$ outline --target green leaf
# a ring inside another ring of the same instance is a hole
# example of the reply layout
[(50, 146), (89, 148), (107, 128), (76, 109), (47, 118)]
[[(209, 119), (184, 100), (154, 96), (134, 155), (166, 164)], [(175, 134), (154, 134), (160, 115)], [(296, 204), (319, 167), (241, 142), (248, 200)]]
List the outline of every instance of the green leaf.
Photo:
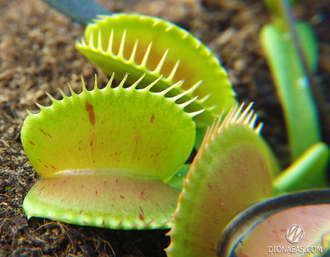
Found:
[(251, 109), (251, 105), (242, 112), (242, 106), (237, 111), (237, 106), (233, 107), (225, 119), (220, 123), (220, 118), (209, 130), (198, 153), (193, 162), (183, 185), (174, 217), (173, 227), (169, 233), (171, 237), (171, 245), (166, 250), (169, 257), (181, 256), (198, 257), (215, 256), (217, 243), (221, 235), (221, 231), (233, 215), (246, 206), (272, 196), (272, 183), (270, 162), (265, 143), (259, 135), (260, 125), (255, 129), (256, 116)]
[(143, 87), (162, 75), (162, 78), (152, 90), (161, 91), (180, 80), (184, 81), (181, 87), (174, 88), (169, 94), (173, 96), (191, 89), (182, 100), (186, 101), (197, 96), (200, 98), (190, 105), (187, 110), (192, 111), (207, 109), (204, 113), (195, 117), (198, 126), (206, 127), (212, 124), (214, 118), (219, 116), (223, 108), (230, 109), (235, 102), (235, 94), (226, 72), (217, 59), (203, 43), (188, 32), (172, 23), (154, 17), (142, 15), (114, 14), (110, 16), (101, 16), (86, 27), (84, 38), (76, 42), (76, 48), (81, 52), (95, 65), (101, 68), (106, 74), (111, 75), (114, 71), (117, 78), (121, 78), (125, 72), (130, 72), (129, 82), (133, 82), (143, 74), (146, 73), (145, 79), (138, 86)]
[[(293, 41), (289, 33), (287, 33), (278, 26), (270, 24), (267, 24), (262, 28), (260, 36), (261, 42), (272, 72), (280, 99), (285, 115), (288, 132), (291, 156), (292, 160), (296, 160), (304, 151), (314, 144), (320, 141), (320, 133), (318, 123), (317, 111), (315, 105), (311, 92), (310, 86), (304, 73), (298, 54)], [(303, 43), (303, 47), (305, 51), (311, 66), (315, 66), (317, 57), (315, 57), (316, 50), (315, 41), (310, 38), (311, 32), (306, 26), (301, 23), (296, 25), (299, 37)]]
[(183, 186), (183, 182), (186, 177), (187, 174), (190, 168), (190, 164), (184, 164), (174, 176), (168, 181), (166, 183), (177, 189), (181, 191)]
[(311, 147), (306, 151), (291, 165), (274, 180), (274, 190), (275, 194), (306, 189), (315, 188), (327, 187), (328, 185), (326, 175), (326, 167), (329, 161), (330, 153), (329, 148), (326, 144), (322, 143), (317, 143)]
[[(30, 191), (24, 201), (23, 207), (28, 217), (39, 216), (76, 224), (125, 229), (158, 228), (171, 226), (170, 216), (174, 210), (179, 191), (164, 183), (173, 176), (189, 156), (194, 145), (195, 135), (195, 124), (192, 119), (198, 112), (188, 113), (183, 110), (191, 101), (180, 104), (175, 103), (178, 97), (172, 98), (164, 96), (169, 89), (156, 93), (148, 91), (159, 81), (150, 84), (147, 88), (137, 90), (136, 88), (142, 77), (134, 84), (126, 88), (123, 87), (127, 75), (117, 88), (111, 88), (112, 78), (105, 88), (99, 89), (96, 83), (93, 91), (87, 91), (84, 84), (82, 93), (78, 95), (71, 89), (71, 97), (63, 95), (63, 100), (56, 100), (51, 97), (53, 104), (49, 107), (39, 106), (41, 110), (38, 114), (30, 113), (24, 122), (21, 133), (22, 143), (28, 159), (42, 179)], [(171, 88), (180, 86), (179, 82)], [(80, 216), (80, 212), (86, 215)]]
[(296, 23), (296, 28), (300, 43), (301, 43), (302, 47), (302, 49), (306, 57), (310, 70), (314, 73), (316, 72), (317, 68), (319, 55), (318, 52), (318, 46), (316, 36), (313, 30), (310, 25), (304, 22), (301, 21)]
[(180, 191), (164, 183), (159, 179), (149, 176), (139, 176), (128, 170), (120, 169), (98, 170), (80, 170), (57, 174), (51, 177), (38, 181), (29, 192), (24, 201), (23, 206), (28, 218), (34, 216), (47, 218), (72, 224), (93, 226), (116, 229), (151, 229), (170, 228), (172, 224), (171, 216), (175, 208), (178, 196)]

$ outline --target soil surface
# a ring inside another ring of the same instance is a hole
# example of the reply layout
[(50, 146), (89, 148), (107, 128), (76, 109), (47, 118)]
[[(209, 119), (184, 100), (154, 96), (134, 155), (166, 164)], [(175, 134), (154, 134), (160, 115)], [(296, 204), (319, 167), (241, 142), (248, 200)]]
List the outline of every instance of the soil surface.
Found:
[[(99, 70), (94, 68), (74, 47), (75, 40), (83, 35), (84, 27), (54, 10), (40, 0), (0, 0), (0, 181), (0, 256), (151, 256), (166, 256), (163, 250), (170, 242), (165, 230), (143, 231), (122, 231), (70, 225), (41, 218), (31, 218), (28, 222), (22, 207), (23, 199), (38, 178), (26, 157), (20, 141), (20, 129), (27, 114), (26, 109), (37, 110), (35, 102), (45, 105), (52, 104), (45, 92), (49, 93), (57, 99), (61, 98), (58, 87), (68, 94), (67, 82), (78, 93), (81, 89), (80, 76), (83, 76), (89, 88), (92, 88), (95, 73), (99, 74), (98, 78), (99, 84), (106, 84), (108, 78)], [(186, 29), (199, 38), (215, 52), (228, 72), (239, 101), (254, 102), (260, 121), (266, 123), (262, 134), (278, 156), (283, 166), (289, 165), (289, 157), (282, 112), (265, 58), (259, 43), (258, 35), (261, 27), (272, 20), (262, 0), (142, 0), (102, 0), (98, 1), (115, 12), (137, 13), (157, 16), (173, 22)], [(328, 103), (330, 98), (330, 72), (330, 5), (328, 0), (301, 0), (295, 11), (296, 16), (310, 23), (313, 27), (319, 41), (320, 52), (319, 69), (316, 78)]]

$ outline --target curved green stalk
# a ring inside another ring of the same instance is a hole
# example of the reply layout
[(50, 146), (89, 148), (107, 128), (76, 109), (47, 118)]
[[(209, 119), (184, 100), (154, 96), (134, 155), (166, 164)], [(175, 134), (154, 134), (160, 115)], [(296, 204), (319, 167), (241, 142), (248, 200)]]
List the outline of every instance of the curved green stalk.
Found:
[(330, 154), (329, 148), (326, 144), (322, 143), (317, 143), (311, 147), (306, 151), (287, 169), (277, 177), (274, 181), (274, 193), (279, 194), (291, 191), (296, 191), (311, 188), (319, 188), (328, 186), (326, 179), (326, 167), (328, 163)]
[[(308, 81), (299, 58), (297, 50), (293, 41), (289, 33), (280, 22), (275, 24), (268, 24), (263, 27), (260, 35), (261, 41), (273, 75), (277, 89), (285, 114), (292, 160), (296, 159), (307, 149), (314, 144), (320, 141), (320, 132), (319, 130), (317, 112)], [(316, 59), (316, 43), (311, 29), (304, 23), (298, 23), (296, 26), (299, 38), (303, 44), (303, 49), (307, 56), (311, 67), (315, 67)]]

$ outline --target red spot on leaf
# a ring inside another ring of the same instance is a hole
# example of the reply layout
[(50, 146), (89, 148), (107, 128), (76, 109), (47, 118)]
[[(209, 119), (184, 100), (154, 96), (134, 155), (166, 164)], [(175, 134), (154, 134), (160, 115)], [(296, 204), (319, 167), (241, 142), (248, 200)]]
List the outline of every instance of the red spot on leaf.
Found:
[(115, 182), (117, 184), (119, 180), (118, 178)]
[(144, 195), (145, 189), (139, 194), (142, 196)]
[(93, 140), (90, 141), (90, 145), (92, 148), (93, 144)]
[(123, 221), (122, 221), (116, 226), (119, 227), (122, 225)]
[(105, 220), (103, 220), (101, 226), (105, 226)]
[(155, 117), (154, 112), (151, 117), (150, 122), (153, 123)]
[(29, 142), (30, 144), (34, 146), (35, 146), (34, 142), (30, 141)]
[(56, 169), (57, 168), (51, 165), (51, 166), (55, 171)]
[(83, 210), (82, 209), (79, 213), (80, 216), (81, 214)]
[(43, 187), (38, 191), (42, 191), (45, 187)]
[(38, 160), (39, 162), (43, 162), (39, 159)]
[(142, 221), (144, 221), (144, 216), (141, 214), (139, 214), (139, 219)]
[(48, 133), (47, 134), (52, 140), (52, 136)]
[(48, 166), (46, 165), (43, 166), (46, 168), (48, 168)]
[(40, 128), (39, 129), (46, 137), (47, 134)]
[(144, 214), (143, 210), (141, 206), (139, 206), (141, 212), (144, 216)]
[(95, 121), (95, 117), (94, 108), (92, 104), (91, 104), (87, 101), (85, 104), (86, 111), (88, 112), (90, 122), (94, 127)]
[(96, 189), (95, 191), (95, 195), (98, 195), (98, 191)]
[(121, 200), (122, 199), (125, 199), (124, 196), (120, 195)]
[(81, 148), (79, 146), (79, 151), (81, 151)]
[(213, 189), (212, 185), (209, 183), (207, 183), (207, 186), (211, 189)]

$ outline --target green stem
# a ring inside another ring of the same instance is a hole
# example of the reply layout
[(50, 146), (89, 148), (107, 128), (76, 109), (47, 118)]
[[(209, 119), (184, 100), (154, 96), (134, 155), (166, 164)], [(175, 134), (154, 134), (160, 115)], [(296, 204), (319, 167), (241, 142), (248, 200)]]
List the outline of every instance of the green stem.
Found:
[(323, 135), (325, 140), (324, 141), (330, 144), (330, 120), (325, 103), (318, 85), (313, 77), (312, 67), (308, 63), (306, 56), (304, 52), (296, 30), (296, 21), (292, 14), (291, 7), (287, 0), (278, 0), (281, 10), (283, 15), (282, 16), (286, 23), (288, 27), (294, 43), (298, 52), (298, 57), (299, 59), (305, 74), (306, 74), (306, 78), (311, 88), (312, 93), (315, 100), (315, 103), (318, 110), (318, 114), (321, 125), (321, 128), (323, 128)]

